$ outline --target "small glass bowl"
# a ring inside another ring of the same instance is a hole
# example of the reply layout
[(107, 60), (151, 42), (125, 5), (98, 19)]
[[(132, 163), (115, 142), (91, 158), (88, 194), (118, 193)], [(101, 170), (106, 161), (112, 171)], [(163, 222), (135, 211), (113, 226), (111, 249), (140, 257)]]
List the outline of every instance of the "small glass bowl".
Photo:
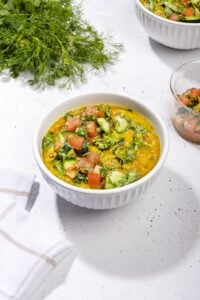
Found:
[(198, 60), (193, 60), (185, 63), (178, 67), (172, 74), (170, 80), (170, 87), (174, 100), (172, 111), (171, 121), (174, 127), (181, 137), (193, 143), (200, 144), (200, 113), (194, 111), (190, 108), (183, 104), (180, 100), (178, 96), (184, 93), (187, 89), (196, 88), (200, 89), (200, 59)]

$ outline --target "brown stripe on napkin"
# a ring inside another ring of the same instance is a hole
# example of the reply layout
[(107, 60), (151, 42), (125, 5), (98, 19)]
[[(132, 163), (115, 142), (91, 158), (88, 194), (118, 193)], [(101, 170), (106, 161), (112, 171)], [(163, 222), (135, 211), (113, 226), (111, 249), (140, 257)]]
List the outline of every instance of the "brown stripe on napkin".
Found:
[(47, 263), (53, 266), (54, 267), (56, 267), (57, 264), (55, 260), (42, 253), (36, 251), (32, 249), (25, 246), (11, 237), (9, 234), (4, 231), (5, 230), (0, 229), (0, 235), (2, 236), (13, 245), (20, 249), (21, 250), (27, 253), (35, 256), (43, 260)]
[(23, 191), (11, 190), (13, 189), (0, 188), (0, 193), (5, 193), (17, 196), (27, 196), (25, 197), (29, 196), (29, 192)]
[(12, 202), (5, 210), (4, 209), (0, 215), (0, 221), (6, 217), (14, 208), (15, 206), (16, 208), (16, 203), (14, 202)]
[[(14, 299), (18, 299), (19, 294), (26, 283), (32, 274), (36, 273), (36, 271), (35, 271), (38, 266), (40, 262), (39, 258), (32, 266), (24, 277), (24, 278), (18, 287), (14, 294), (16, 295), (16, 297), (13, 295), (11, 299), (16, 300)], [(63, 239), (59, 241), (50, 247), (45, 251), (45, 254), (49, 253), (51, 251), (62, 244), (64, 241)]]

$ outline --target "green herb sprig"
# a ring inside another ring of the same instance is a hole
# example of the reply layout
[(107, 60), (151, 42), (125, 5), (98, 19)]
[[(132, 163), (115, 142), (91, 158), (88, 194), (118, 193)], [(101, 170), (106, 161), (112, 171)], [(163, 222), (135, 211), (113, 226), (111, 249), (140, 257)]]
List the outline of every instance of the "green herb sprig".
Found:
[(122, 46), (114, 43), (110, 40), (108, 41), (83, 19), (81, 5), (77, 6), (73, 4), (72, 0), (0, 0), (0, 72), (9, 69), (10, 75), (15, 78), (19, 76), (22, 72), (30, 72), (33, 78), (27, 82), (38, 87), (44, 87), (47, 85), (54, 85), (62, 79), (62, 86), (68, 87), (79, 82), (84, 82), (86, 78), (86, 73), (88, 69), (99, 70), (102, 68), (106, 68), (108, 64), (114, 63), (118, 56)]

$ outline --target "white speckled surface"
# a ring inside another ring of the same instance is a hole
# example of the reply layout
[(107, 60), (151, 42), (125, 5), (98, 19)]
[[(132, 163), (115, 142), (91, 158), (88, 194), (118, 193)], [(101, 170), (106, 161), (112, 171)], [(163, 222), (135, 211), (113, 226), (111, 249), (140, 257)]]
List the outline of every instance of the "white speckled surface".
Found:
[(136, 203), (116, 210), (100, 212), (83, 209), (74, 206), (57, 197), (39, 174), (37, 180), (40, 185), (40, 192), (33, 210), (36, 218), (44, 217), (50, 228), (54, 226), (77, 246), (78, 256), (68, 273), (65, 262), (42, 288), (33, 296), (33, 300), (113, 300), (199, 300), (200, 296), (200, 183), (199, 179), (200, 161), (200, 147), (189, 143), (180, 138), (173, 129), (169, 120), (172, 99), (169, 88), (169, 78), (173, 69), (183, 62), (200, 56), (200, 50), (186, 51), (172, 50), (156, 43), (148, 38), (136, 20), (132, 0), (84, 0), (85, 14), (98, 29), (114, 35), (116, 41), (124, 42), (125, 50), (119, 63), (106, 73), (96, 77), (91, 74), (87, 84), (67, 92), (50, 89), (41, 92), (35, 91), (18, 80), (5, 80), (0, 82), (1, 98), (0, 107), (1, 147), (0, 164), (16, 167), (38, 173), (32, 152), (32, 136), (38, 121), (48, 109), (65, 100), (67, 96), (76, 95), (82, 91), (87, 92), (103, 90), (125, 92), (150, 105), (161, 115), (169, 129), (171, 141), (170, 152), (164, 168), (151, 191), (142, 199)]

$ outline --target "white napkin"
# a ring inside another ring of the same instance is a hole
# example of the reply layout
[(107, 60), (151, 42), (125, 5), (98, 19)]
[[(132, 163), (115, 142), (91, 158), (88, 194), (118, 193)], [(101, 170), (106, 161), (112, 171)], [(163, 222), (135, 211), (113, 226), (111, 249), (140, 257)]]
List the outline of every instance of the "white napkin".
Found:
[(65, 257), (69, 256), (69, 259), (73, 260), (74, 246), (64, 239), (59, 237), (54, 231), (52, 226), (38, 223), (32, 214), (24, 209), (24, 205), (30, 195), (30, 191), (34, 180), (34, 176), (30, 174), (26, 174), (16, 171), (4, 169), (0, 169), (0, 300), (29, 300), (34, 293), (48, 276)]

